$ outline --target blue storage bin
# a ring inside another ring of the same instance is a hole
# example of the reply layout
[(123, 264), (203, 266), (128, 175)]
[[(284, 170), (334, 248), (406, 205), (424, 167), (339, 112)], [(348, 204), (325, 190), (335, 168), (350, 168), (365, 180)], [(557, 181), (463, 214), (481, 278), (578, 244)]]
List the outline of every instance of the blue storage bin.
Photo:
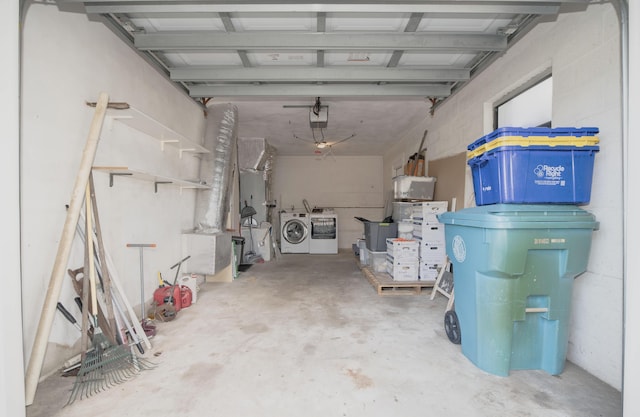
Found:
[(599, 152), (598, 138), (594, 136), (598, 128), (528, 128), (501, 128), (468, 145), (468, 164), (472, 169), (476, 206), (501, 203), (520, 204), (587, 204), (590, 200), (595, 153)]

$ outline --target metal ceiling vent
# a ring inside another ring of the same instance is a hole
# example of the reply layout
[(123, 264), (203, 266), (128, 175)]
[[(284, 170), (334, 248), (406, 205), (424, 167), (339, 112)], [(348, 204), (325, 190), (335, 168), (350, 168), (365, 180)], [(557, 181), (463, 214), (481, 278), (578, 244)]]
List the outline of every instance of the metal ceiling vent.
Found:
[(320, 97), (316, 97), (315, 103), (310, 110), (309, 114), (310, 120), (310, 125), (311, 129), (320, 129), (327, 128), (328, 124), (328, 106), (323, 106), (320, 101)]

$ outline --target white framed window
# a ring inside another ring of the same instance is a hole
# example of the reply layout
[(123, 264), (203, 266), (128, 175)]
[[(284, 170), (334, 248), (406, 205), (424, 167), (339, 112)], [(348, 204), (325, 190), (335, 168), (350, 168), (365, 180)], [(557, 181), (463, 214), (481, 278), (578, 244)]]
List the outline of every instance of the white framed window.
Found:
[(505, 127), (551, 127), (552, 117), (552, 94), (553, 80), (550, 74), (532, 84), (524, 86), (494, 105), (494, 128)]

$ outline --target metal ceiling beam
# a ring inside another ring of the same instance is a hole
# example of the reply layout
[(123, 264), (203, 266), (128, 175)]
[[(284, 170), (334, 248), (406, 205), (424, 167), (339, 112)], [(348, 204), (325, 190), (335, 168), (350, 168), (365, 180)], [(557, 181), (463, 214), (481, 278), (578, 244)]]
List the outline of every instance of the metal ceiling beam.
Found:
[(211, 31), (191, 31), (189, 32), (163, 32), (134, 34), (134, 45), (141, 50), (185, 51), (192, 50), (352, 50), (396, 50), (451, 51), (467, 52), (474, 51), (501, 51), (507, 48), (507, 37), (503, 35), (451, 34), (400, 33), (323, 33), (274, 31), (260, 31), (227, 33)]
[[(236, 30), (229, 13), (219, 13), (219, 16), (227, 32), (235, 32)], [(244, 67), (252, 67), (251, 63), (245, 50), (238, 50), (237, 53)]]
[[(404, 32), (416, 32), (417, 29), (424, 15), (423, 13), (412, 13), (406, 26)], [(392, 52), (393, 53), (386, 67), (396, 67), (398, 64), (401, 58), (404, 53), (405, 52), (401, 50), (397, 50)]]
[(450, 93), (450, 87), (445, 85), (318, 85), (283, 84), (277, 85), (271, 84), (269, 85), (223, 85), (217, 86), (199, 85), (189, 86), (189, 93), (193, 98), (208, 97), (295, 97), (299, 96), (310, 97), (402, 97), (447, 97)]
[(202, 2), (191, 0), (180, 1), (144, 0), (140, 1), (70, 0), (63, 0), (68, 3), (84, 3), (86, 11), (91, 14), (120, 13), (149, 15), (150, 13), (161, 14), (196, 13), (271, 13), (294, 12), (310, 13), (319, 12), (336, 13), (340, 12), (348, 13), (472, 13), (493, 14), (497, 13), (514, 14), (536, 14), (545, 15), (557, 13), (561, 3), (586, 3), (587, 0), (540, 1), (530, 0), (500, 0), (489, 2), (480, 0), (454, 1), (442, 1), (435, 3), (429, 0), (419, 1), (372, 1), (368, 2), (356, 1), (306, 1), (302, 0), (292, 1), (285, 1), (281, 0), (274, 3), (266, 1), (214, 1)]
[[(318, 12), (316, 18), (316, 31), (320, 33), (326, 32), (326, 12)], [(316, 50), (316, 67), (324, 67), (325, 63), (325, 50)]]
[(470, 78), (470, 70), (458, 68), (410, 69), (399, 68), (349, 67), (344, 66), (327, 68), (305, 67), (285, 67), (235, 68), (229, 68), (197, 66), (193, 67), (182, 67), (170, 69), (171, 80), (186, 82), (321, 82), (430, 82), (465, 81)]

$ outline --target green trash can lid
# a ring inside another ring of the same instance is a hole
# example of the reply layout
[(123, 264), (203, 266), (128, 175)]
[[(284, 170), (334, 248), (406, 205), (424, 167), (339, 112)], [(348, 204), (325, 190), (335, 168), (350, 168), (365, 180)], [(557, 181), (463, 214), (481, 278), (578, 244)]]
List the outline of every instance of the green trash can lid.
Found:
[(494, 204), (463, 209), (455, 212), (447, 212), (437, 215), (440, 223), (455, 225), (474, 227), (498, 229), (586, 229), (597, 230), (599, 226), (594, 215), (574, 205), (536, 205), (514, 204)]

